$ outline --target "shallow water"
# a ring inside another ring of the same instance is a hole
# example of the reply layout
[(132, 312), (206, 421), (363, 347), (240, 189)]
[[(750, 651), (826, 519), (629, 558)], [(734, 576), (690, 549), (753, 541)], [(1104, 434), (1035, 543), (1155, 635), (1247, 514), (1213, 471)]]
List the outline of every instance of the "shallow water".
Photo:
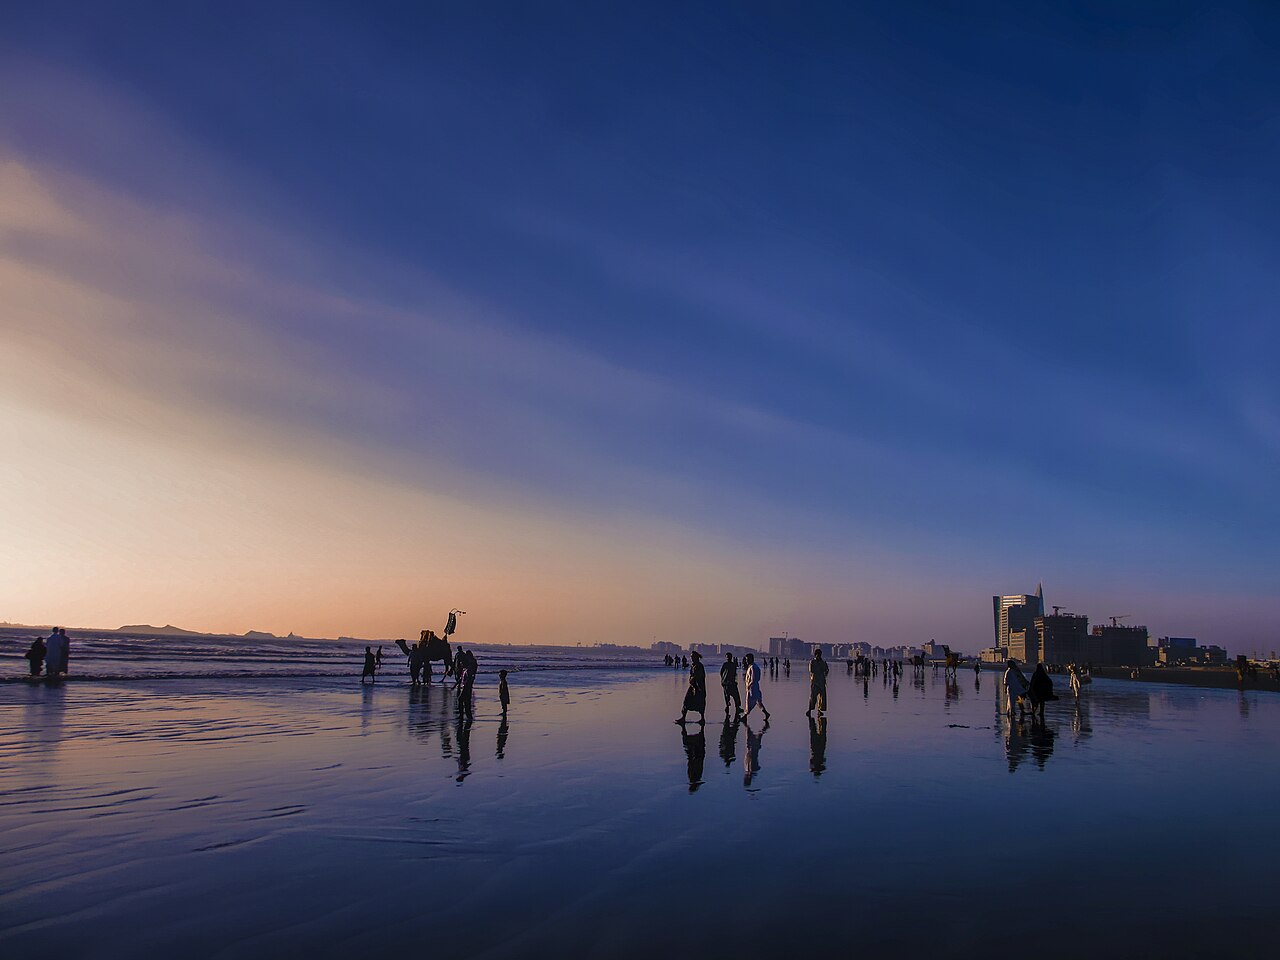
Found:
[(1043, 731), (999, 716), (996, 674), (963, 674), (954, 686), (932, 674), (898, 688), (850, 679), (840, 667), (831, 679), (832, 713), (824, 729), (803, 717), (807, 684), (799, 675), (765, 683), (772, 722), (724, 727), (713, 700), (704, 735), (674, 725), (685, 681), (676, 671), (548, 672), (515, 676), (509, 721), (500, 722), (490, 676), (480, 677), (474, 721), (459, 722), (449, 688), (413, 689), (387, 676), (374, 687), (336, 679), (167, 680), (0, 687), (0, 952), (21, 957), (166, 955), (257, 957), (297, 951), (319, 956), (424, 949), (459, 957), (728, 955), (773, 956), (809, 949), (877, 956), (973, 956), (1035, 944), (1038, 955), (1272, 956), (1274, 805), (1279, 794), (1280, 696), (1096, 681), (1080, 703), (1054, 702)]

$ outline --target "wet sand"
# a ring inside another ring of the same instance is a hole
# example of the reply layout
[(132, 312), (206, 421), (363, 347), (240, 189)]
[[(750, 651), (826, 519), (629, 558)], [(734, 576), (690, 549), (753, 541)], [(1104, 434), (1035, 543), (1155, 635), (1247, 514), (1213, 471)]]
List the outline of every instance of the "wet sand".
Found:
[[(803, 717), (807, 685), (800, 675), (765, 683), (774, 722), (725, 727), (713, 683), (706, 729), (675, 726), (685, 679), (678, 672), (513, 676), (514, 707), (503, 725), (490, 676), (481, 676), (474, 721), (459, 721), (449, 689), (415, 690), (390, 678), (363, 689), (353, 680), (171, 680), (0, 688), (0, 952), (17, 957), (184, 955), (230, 957), (438, 951), (456, 957), (780, 956), (808, 949), (868, 956), (978, 956), (1005, 949), (1010, 938), (1041, 944), (1041, 956), (1271, 955), (1274, 798), (1279, 794), (1280, 698), (1268, 693), (1183, 689), (1098, 680), (1081, 703), (1053, 703), (1043, 731), (1000, 718), (994, 673), (948, 685), (933, 675), (893, 690), (877, 679), (864, 686), (835, 669), (826, 730)], [(1170, 909), (1170, 890), (1195, 909)]]

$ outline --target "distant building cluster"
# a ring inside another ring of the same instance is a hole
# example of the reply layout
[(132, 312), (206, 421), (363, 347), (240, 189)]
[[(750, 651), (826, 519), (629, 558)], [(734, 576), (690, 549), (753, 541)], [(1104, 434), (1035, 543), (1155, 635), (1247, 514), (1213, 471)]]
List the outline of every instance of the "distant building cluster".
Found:
[(1120, 623), (1126, 616), (1110, 617), (1111, 624), (1096, 624), (1090, 629), (1088, 616), (1064, 612), (1055, 605), (1051, 614), (1045, 614), (1042, 584), (1035, 594), (992, 596), (994, 645), (981, 651), (981, 659), (988, 662), (999, 662), (1012, 658), (1024, 663), (1066, 664), (1071, 663), (1110, 666), (1138, 667), (1154, 664), (1205, 664), (1226, 662), (1226, 650), (1217, 646), (1199, 647), (1195, 638), (1162, 638), (1151, 644), (1147, 627)]

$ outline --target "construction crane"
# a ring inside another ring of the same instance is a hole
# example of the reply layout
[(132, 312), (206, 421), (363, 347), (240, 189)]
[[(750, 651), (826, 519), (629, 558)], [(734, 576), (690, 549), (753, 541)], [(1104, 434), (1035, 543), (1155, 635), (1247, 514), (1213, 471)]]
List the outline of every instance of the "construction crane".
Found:
[(1120, 615), (1118, 616), (1110, 616), (1109, 619), (1111, 620), (1113, 628), (1119, 625), (1118, 621), (1126, 619), (1133, 615)]

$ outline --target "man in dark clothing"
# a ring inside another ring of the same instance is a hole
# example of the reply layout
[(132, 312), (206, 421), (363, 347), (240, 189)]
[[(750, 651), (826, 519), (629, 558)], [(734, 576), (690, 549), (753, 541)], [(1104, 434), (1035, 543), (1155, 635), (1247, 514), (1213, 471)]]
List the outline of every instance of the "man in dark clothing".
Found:
[(364, 665), (361, 681), (362, 685), (366, 679), (376, 680), (376, 664), (375, 657), (370, 646), (366, 646)]
[(822, 656), (821, 647), (815, 647), (813, 657), (809, 666), (810, 679), (811, 683), (809, 705), (806, 715), (811, 716), (816, 708), (820, 715), (826, 711), (827, 705), (827, 677), (829, 669)]
[(732, 653), (726, 653), (725, 661), (720, 669), (720, 675), (725, 702), (725, 712), (727, 716), (730, 711), (730, 702), (732, 701), (735, 716), (741, 715), (741, 700), (737, 680), (737, 665), (733, 658)]

